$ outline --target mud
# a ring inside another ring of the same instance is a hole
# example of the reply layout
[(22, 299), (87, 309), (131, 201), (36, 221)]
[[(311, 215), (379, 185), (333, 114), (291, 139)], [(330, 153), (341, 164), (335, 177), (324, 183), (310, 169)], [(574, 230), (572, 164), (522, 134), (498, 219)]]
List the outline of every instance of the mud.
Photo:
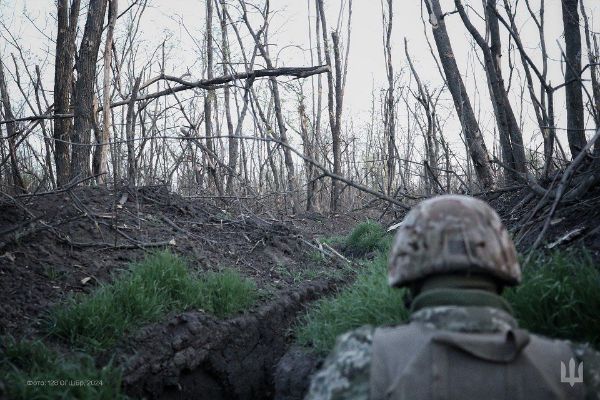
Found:
[(299, 400), (303, 399), (308, 390), (310, 382), (310, 378), (322, 363), (322, 357), (319, 356), (305, 348), (294, 345), (292, 345), (279, 361), (276, 365), (274, 375), (275, 393), (274, 400)]
[[(177, 316), (164, 323), (147, 326), (111, 353), (117, 355), (116, 361), (124, 369), (124, 386), (127, 393), (137, 398), (143, 397), (153, 399), (253, 399), (272, 398), (275, 394), (275, 366), (285, 353), (290, 341), (289, 332), (295, 319), (308, 303), (330, 292), (336, 287), (336, 283), (323, 281), (306, 284), (281, 294), (278, 300), (262, 307), (254, 313), (223, 321), (199, 312), (188, 312)], [(290, 369), (297, 369), (298, 365), (291, 365)]]

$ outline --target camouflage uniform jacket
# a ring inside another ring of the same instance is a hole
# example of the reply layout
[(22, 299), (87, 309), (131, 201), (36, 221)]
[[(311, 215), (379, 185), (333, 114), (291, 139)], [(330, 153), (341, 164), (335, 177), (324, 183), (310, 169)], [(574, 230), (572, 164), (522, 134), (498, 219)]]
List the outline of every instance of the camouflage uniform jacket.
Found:
[[(321, 370), (313, 376), (306, 400), (339, 400), (344, 399), (365, 400), (369, 399), (370, 387), (371, 352), (375, 328), (368, 326), (364, 326), (339, 337), (333, 351), (325, 361)], [(410, 322), (426, 324), (431, 328), (462, 332), (496, 332), (517, 327), (517, 323), (509, 312), (494, 307), (444, 306), (422, 308), (410, 316)], [(586, 387), (586, 400), (600, 400), (600, 354), (587, 345), (580, 345), (570, 344), (577, 359), (584, 362), (584, 383)]]

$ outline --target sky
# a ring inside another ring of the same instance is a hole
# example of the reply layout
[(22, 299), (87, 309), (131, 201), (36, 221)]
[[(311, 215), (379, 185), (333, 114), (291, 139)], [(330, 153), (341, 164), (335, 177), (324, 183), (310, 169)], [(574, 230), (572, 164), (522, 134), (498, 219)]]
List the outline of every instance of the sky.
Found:
[[(382, 3), (377, 0), (353, 0), (352, 30), (344, 113), (346, 120), (360, 121), (368, 118), (373, 88), (377, 90), (386, 86), (382, 39)], [(171, 47), (166, 68), (167, 73), (177, 75), (190, 71), (194, 79), (201, 79), (203, 72), (199, 57), (198, 44), (202, 42), (204, 30), (205, 0), (150, 0), (150, 6), (144, 15), (140, 28), (145, 50), (151, 52), (166, 38)], [(52, 82), (54, 44), (50, 40), (55, 36), (55, 1), (43, 0), (0, 0), (0, 19), (4, 25), (1, 30), (5, 38), (9, 31), (26, 51), (25, 55), (41, 65), (48, 82)], [(279, 66), (311, 66), (309, 31), (309, 16), (313, 30), (315, 13), (314, 0), (271, 0), (271, 8), (274, 12), (270, 30), (271, 54)], [(432, 88), (438, 88), (443, 83), (426, 42), (424, 28), (432, 41), (430, 24), (423, 25), (420, 14), (425, 11), (420, 0), (394, 0), (394, 29), (392, 39), (392, 52), (395, 71), (408, 79), (406, 59), (402, 40), (407, 39), (412, 59), (423, 81)], [(458, 63), (476, 110), (479, 114), (481, 127), (489, 142), (494, 128), (493, 114), (483, 71), (476, 56), (481, 53), (472, 51), (473, 42), (457, 14), (447, 16), (446, 21)], [(546, 0), (546, 38), (551, 61), (550, 76), (553, 84), (562, 82), (559, 42), (563, 47), (561, 9), (560, 0)], [(539, 42), (536, 29), (524, 8), (521, 0), (517, 19), (526, 47), (531, 50), (533, 60), (539, 60)], [(325, 0), (329, 29), (336, 25), (340, 7), (347, 4), (347, 0)], [(584, 0), (593, 30), (600, 31), (600, 0)], [(526, 104), (523, 113), (526, 141), (538, 138), (533, 114)], [(0, 38), (0, 50), (6, 63), (6, 54), (15, 51), (5, 39)], [(520, 114), (519, 91), (512, 91), (512, 97), (514, 110)], [(441, 0), (443, 11), (454, 10), (453, 0)], [(463, 0), (481, 13), (481, 0)], [(469, 11), (472, 19), (483, 32), (483, 26), (474, 11)], [(555, 107), (559, 110), (564, 108), (564, 97), (559, 93)], [(564, 114), (559, 112), (557, 125), (563, 128), (566, 124)], [(125, 10), (132, 0), (119, 0), (119, 10)], [(504, 33), (504, 66), (509, 65), (506, 51), (507, 37)], [(452, 130), (458, 129), (455, 117), (451, 115), (452, 120), (447, 126)], [(520, 85), (519, 76), (515, 74), (515, 85)], [(342, 38), (346, 40), (345, 25), (342, 29)], [(564, 140), (566, 133), (560, 132), (558, 137)], [(540, 0), (531, 0), (535, 8)], [(229, 0), (230, 4), (235, 5), (238, 0)], [(445, 97), (450, 105), (449, 93)], [(525, 103), (530, 101), (526, 93)], [(398, 118), (401, 125), (403, 116)]]

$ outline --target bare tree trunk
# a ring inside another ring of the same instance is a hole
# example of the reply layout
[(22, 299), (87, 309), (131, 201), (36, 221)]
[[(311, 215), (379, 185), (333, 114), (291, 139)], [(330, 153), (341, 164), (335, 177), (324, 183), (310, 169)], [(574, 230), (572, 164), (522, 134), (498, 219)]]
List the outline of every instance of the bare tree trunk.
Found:
[(497, 124), (504, 163), (510, 166), (506, 176), (513, 178), (520, 172), (525, 172), (524, 155), (521, 133), (508, 100), (501, 73), (499, 69), (500, 63), (501, 49), (497, 18), (495, 12), (495, 0), (485, 0), (487, 29), (490, 33), (491, 41), (491, 47), (474, 26), (467, 15), (460, 0), (455, 0), (456, 7), (465, 26), (483, 53), (484, 63), (490, 95)]
[[(303, 143), (303, 150), (304, 156), (308, 159), (315, 159), (314, 154), (314, 144), (309, 135), (309, 122), (308, 117), (306, 114), (306, 108), (304, 102), (304, 95), (301, 94), (298, 110), (300, 119), (300, 132)], [(306, 211), (311, 211), (314, 207), (315, 188), (316, 178), (314, 175), (314, 165), (307, 161), (305, 161), (305, 169), (307, 185), (307, 190)]]
[(565, 51), (565, 70), (567, 121), (567, 135), (572, 158), (576, 157), (586, 143), (583, 99), (582, 94), (581, 69), (581, 44), (580, 25), (577, 0), (561, 0), (565, 41), (566, 46)]
[[(56, 42), (54, 93), (54, 113), (59, 114), (65, 114), (70, 113), (75, 45), (77, 21), (80, 7), (80, 0), (73, 0), (69, 10), (69, 0), (57, 0), (57, 19), (58, 25)], [(54, 154), (56, 169), (57, 186), (63, 186), (68, 183), (70, 175), (70, 148), (69, 143), (73, 126), (71, 119), (63, 118), (55, 120), (54, 128), (55, 150)]]
[(496, 5), (498, 0), (486, 0), (486, 18), (490, 35), (490, 53), (492, 62), (489, 66), (494, 68), (489, 71), (490, 78), (497, 83), (492, 85), (498, 92), (496, 96), (500, 98), (503, 112), (506, 116), (507, 131), (507, 139), (510, 144), (511, 154), (515, 170), (522, 172), (527, 172), (522, 133), (508, 98), (508, 94), (504, 84), (501, 62), (502, 56), (502, 49)]
[[(220, 0), (221, 12), (219, 15), (221, 30), (221, 46), (223, 70), (223, 74), (227, 76), (230, 65), (228, 34), (226, 19), (227, 7), (225, 0)], [(236, 172), (239, 149), (239, 143), (237, 139), (230, 137), (228, 140), (228, 171), (226, 187), (226, 193), (231, 196), (233, 192), (233, 184)], [(234, 132), (230, 106), (230, 85), (226, 84), (224, 88), (224, 104), (227, 128), (229, 136), (233, 136)], [(247, 99), (243, 106), (247, 107)]]
[(425, 156), (424, 167), (424, 180), (426, 184), (427, 195), (431, 194), (432, 186), (431, 182), (438, 182), (438, 178), (437, 173), (438, 169), (436, 145), (436, 131), (435, 104), (430, 93), (427, 89), (421, 82), (420, 78), (413, 64), (409, 54), (407, 41), (405, 37), (404, 41), (405, 49), (405, 53), (411, 72), (415, 79), (419, 93), (417, 100), (424, 109), (427, 121), (427, 126), (422, 129), (424, 137)]
[(395, 113), (394, 80), (394, 73), (392, 61), (391, 44), (391, 39), (393, 24), (393, 0), (387, 0), (387, 22), (384, 10), (382, 13), (383, 22), (385, 31), (384, 36), (384, 53), (388, 86), (384, 108), (384, 115), (385, 135), (387, 138), (387, 195), (391, 194), (394, 181), (395, 169)]
[[(11, 171), (12, 184), (16, 193), (21, 193), (26, 191), (25, 185), (19, 170), (15, 141), (18, 134), (15, 122), (6, 123)], [(6, 120), (14, 120), (10, 98), (5, 78), (2, 62), (0, 62), (0, 98), (3, 104), (4, 116)]]
[[(332, 138), (333, 164), (334, 174), (341, 175), (341, 150), (340, 146), (341, 140), (341, 118), (343, 102), (344, 80), (342, 77), (342, 69), (341, 60), (339, 52), (339, 37), (336, 31), (332, 33), (333, 60), (330, 52), (326, 21), (324, 9), (324, 0), (317, 0), (317, 6), (322, 30), (323, 48), (326, 64), (331, 67), (327, 75), (328, 91), (328, 103), (330, 127)], [(340, 189), (339, 182), (332, 180), (331, 209), (333, 212), (337, 211), (339, 204)]]
[[(581, 11), (584, 22), (586, 45), (588, 52), (588, 62), (590, 66), (590, 72), (594, 102), (593, 107), (593, 114), (597, 129), (600, 128), (600, 84), (598, 74), (598, 70), (599, 54), (594, 53), (594, 46), (592, 41), (588, 17), (585, 8), (583, 0), (580, 0)], [(595, 149), (599, 148), (600, 146), (595, 146)]]
[[(212, 0), (206, 0), (206, 46), (207, 68), (207, 79), (213, 79), (214, 75), (214, 60), (213, 37), (212, 27), (213, 13), (213, 4)], [(207, 146), (210, 152), (215, 153), (215, 148), (214, 143), (212, 139), (208, 139), (213, 135), (213, 118), (212, 114), (215, 97), (214, 89), (210, 89), (206, 91), (204, 105), (204, 111), (205, 133), (207, 137)], [(216, 167), (211, 158), (206, 158), (207, 164), (209, 165), (205, 165), (213, 179), (216, 189), (219, 195), (223, 195), (223, 190), (221, 182), (217, 174)]]
[(90, 176), (90, 146), (93, 112), (94, 87), (96, 75), (96, 66), (102, 31), (102, 27), (107, 6), (107, 0), (90, 0), (86, 24), (76, 65), (78, 77), (75, 86), (74, 132), (72, 138), (73, 144), (70, 177), (74, 179)]
[[(316, 162), (320, 162), (321, 125), (322, 111), (322, 95), (323, 87), (321, 74), (319, 74), (317, 78), (317, 91), (316, 110), (314, 110), (315, 105), (314, 92), (313, 93), (313, 112), (314, 116), (313, 118), (314, 122), (313, 127), (313, 143), (315, 151), (314, 153)], [(318, 65), (322, 65), (321, 37), (320, 32), (321, 25), (320, 20), (319, 6), (318, 5), (319, 0), (315, 0), (316, 15), (315, 30), (315, 36)], [(314, 205), (319, 211), (321, 208), (321, 203), (320, 196), (318, 197), (314, 196)], [(314, 185), (314, 193), (318, 190), (317, 182), (315, 180)], [(311, 50), (311, 62), (312, 60), (312, 48)]]
[(126, 125), (127, 154), (128, 166), (128, 185), (133, 188), (136, 184), (136, 177), (137, 169), (135, 153), (135, 103), (137, 98), (141, 80), (141, 76), (136, 79), (132, 91), (129, 104), (127, 108)]
[[(341, 175), (341, 120), (343, 96), (342, 75), (342, 70), (339, 45), (339, 37), (337, 32), (331, 32), (334, 57), (335, 83), (335, 129), (332, 130), (332, 146), (333, 154), (334, 174)], [(334, 212), (338, 210), (340, 199), (340, 186), (338, 181), (334, 180), (332, 189), (331, 208)]]
[(94, 155), (93, 166), (93, 174), (98, 176), (97, 179), (98, 184), (105, 184), (107, 177), (107, 162), (109, 146), (112, 116), (110, 104), (110, 91), (112, 63), (112, 49), (114, 30), (118, 12), (118, 0), (110, 0), (108, 11), (108, 20), (109, 20), (105, 45), (104, 50), (103, 101), (103, 123), (100, 144), (96, 146)]
[(446, 28), (442, 11), (438, 0), (426, 0), (427, 7), (434, 37), (448, 86), (453, 98), (455, 107), (462, 126), (470, 156), (472, 160), (476, 174), (481, 185), (486, 188), (492, 187), (494, 183), (488, 152), (461, 75), (458, 68)]
[[(544, 27), (545, 23), (545, 0), (540, 1), (539, 18), (534, 12), (530, 5), (529, 0), (524, 1), (527, 7), (531, 18), (537, 26), (540, 43), (541, 56), (542, 62), (542, 72), (532, 63), (522, 44), (521, 37), (515, 21), (515, 15), (508, 0), (504, 0), (504, 6), (510, 22), (510, 27), (505, 23), (519, 50), (530, 96), (538, 124), (544, 140), (544, 156), (545, 164), (543, 173), (546, 177), (551, 170), (554, 146), (555, 131), (554, 124), (553, 101), (553, 93), (554, 89), (547, 83), (548, 59), (545, 41)], [(541, 90), (539, 98), (535, 93), (531, 70), (535, 72), (540, 82)], [(495, 18), (499, 19), (497, 13)]]

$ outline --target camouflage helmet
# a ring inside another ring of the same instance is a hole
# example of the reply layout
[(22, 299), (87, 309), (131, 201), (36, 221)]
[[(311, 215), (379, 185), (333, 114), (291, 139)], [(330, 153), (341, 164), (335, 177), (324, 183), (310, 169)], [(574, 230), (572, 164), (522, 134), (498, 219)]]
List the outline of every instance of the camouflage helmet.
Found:
[(388, 281), (390, 286), (401, 287), (435, 274), (463, 272), (478, 273), (494, 277), (506, 285), (517, 285), (521, 280), (521, 273), (514, 244), (496, 212), (486, 202), (468, 196), (454, 195), (443, 195), (423, 201), (411, 209), (399, 226), (389, 258)]

